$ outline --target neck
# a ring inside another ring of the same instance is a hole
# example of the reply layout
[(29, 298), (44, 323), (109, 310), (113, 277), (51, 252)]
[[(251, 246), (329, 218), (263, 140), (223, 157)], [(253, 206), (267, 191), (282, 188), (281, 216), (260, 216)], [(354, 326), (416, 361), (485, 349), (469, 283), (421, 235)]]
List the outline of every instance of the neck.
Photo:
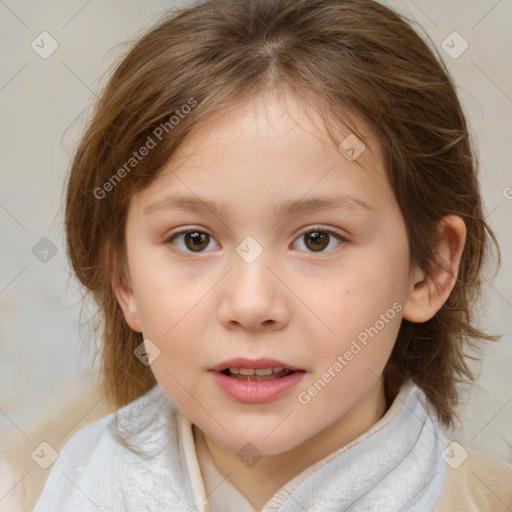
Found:
[(354, 440), (374, 425), (385, 413), (388, 408), (384, 386), (380, 379), (361, 400), (347, 413), (325, 429), (301, 444), (288, 451), (279, 454), (262, 456), (253, 467), (248, 468), (240, 464), (236, 454), (226, 449), (204, 434), (204, 438), (214, 464), (220, 473), (230, 481), (246, 498), (255, 509), (261, 509), (280, 488), (311, 465)]

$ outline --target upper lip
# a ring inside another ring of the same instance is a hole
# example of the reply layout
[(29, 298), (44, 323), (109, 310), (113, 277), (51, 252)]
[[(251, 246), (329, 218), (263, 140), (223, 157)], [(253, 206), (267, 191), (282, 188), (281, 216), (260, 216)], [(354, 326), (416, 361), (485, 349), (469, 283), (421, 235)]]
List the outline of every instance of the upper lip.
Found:
[(291, 370), (301, 370), (300, 368), (278, 360), (267, 358), (252, 359), (244, 358), (235, 358), (233, 359), (227, 360), (208, 369), (210, 370), (219, 372), (229, 368), (246, 368), (250, 369), (273, 368), (280, 367)]

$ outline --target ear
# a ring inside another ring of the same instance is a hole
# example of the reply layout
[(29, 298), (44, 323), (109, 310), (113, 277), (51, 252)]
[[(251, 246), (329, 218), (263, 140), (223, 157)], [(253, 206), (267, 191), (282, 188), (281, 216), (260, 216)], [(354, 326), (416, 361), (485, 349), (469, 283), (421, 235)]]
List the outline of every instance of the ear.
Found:
[(132, 329), (137, 332), (142, 332), (142, 326), (140, 321), (138, 309), (131, 283), (131, 279), (129, 273), (128, 265), (121, 266), (118, 262), (117, 256), (114, 255), (112, 259), (112, 279), (111, 283), (118, 302), (123, 312), (125, 320)]
[(416, 267), (411, 278), (411, 289), (403, 307), (403, 318), (411, 322), (422, 323), (432, 318), (441, 308), (448, 298), (456, 283), (460, 262), (466, 239), (466, 225), (460, 216), (450, 215), (443, 218), (438, 225), (439, 239), (440, 240), (435, 252), (437, 263), (433, 263), (428, 274)]

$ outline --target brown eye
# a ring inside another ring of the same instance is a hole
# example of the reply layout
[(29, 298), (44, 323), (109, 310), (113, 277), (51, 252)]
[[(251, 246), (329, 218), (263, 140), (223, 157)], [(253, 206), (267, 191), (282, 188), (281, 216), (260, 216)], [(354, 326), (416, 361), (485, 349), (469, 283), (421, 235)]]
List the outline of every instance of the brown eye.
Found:
[(209, 234), (193, 231), (195, 232), (188, 232), (185, 236), (185, 243), (187, 247), (193, 251), (200, 251), (208, 246), (209, 238)]
[(327, 247), (329, 240), (329, 235), (322, 232), (315, 231), (306, 234), (306, 246), (314, 251), (321, 251)]
[(206, 252), (205, 249), (209, 246), (211, 241), (214, 240), (208, 233), (194, 230), (189, 230), (187, 231), (183, 231), (176, 233), (165, 240), (165, 244), (169, 244), (177, 246), (180, 251), (186, 253), (190, 254), (191, 252), (195, 253)]
[[(302, 234), (297, 241), (301, 241), (306, 248), (306, 252), (329, 252), (339, 246), (345, 239), (338, 234), (331, 231), (318, 229), (316, 230), (311, 230)], [(337, 240), (338, 241), (337, 245), (326, 251), (325, 249), (332, 244), (332, 240)]]

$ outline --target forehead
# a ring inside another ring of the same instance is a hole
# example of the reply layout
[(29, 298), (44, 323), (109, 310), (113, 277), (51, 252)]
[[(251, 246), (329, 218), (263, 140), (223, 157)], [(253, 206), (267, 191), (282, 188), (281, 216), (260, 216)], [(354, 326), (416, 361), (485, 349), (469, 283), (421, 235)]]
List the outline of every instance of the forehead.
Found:
[[(348, 141), (360, 155), (353, 161), (333, 143), (326, 131), (323, 120), (313, 106), (291, 94), (280, 95), (264, 93), (224, 110), (191, 133), (152, 185), (143, 191), (143, 195), (154, 204), (165, 200), (165, 194), (171, 190), (207, 203), (217, 199), (222, 204), (237, 202), (243, 207), (244, 201), (260, 200), (268, 203), (276, 211), (285, 200), (289, 203), (302, 195), (306, 200), (313, 196), (340, 193), (379, 209), (380, 203), (393, 200), (393, 195), (387, 180), (379, 142), (368, 125), (358, 119), (357, 130), (364, 133), (366, 146), (345, 126), (336, 126), (335, 133), (339, 142)], [(149, 209), (145, 200), (144, 211)]]
[[(332, 141), (327, 133), (324, 120), (318, 108), (318, 100), (310, 96), (300, 97), (288, 90), (280, 89), (261, 93), (238, 101), (230, 106), (226, 106), (202, 125), (195, 129), (173, 156), (174, 168), (185, 160), (189, 159), (199, 152), (215, 152), (223, 151), (232, 143), (244, 144), (247, 150), (252, 146), (259, 150), (262, 143), (275, 152), (280, 150), (287, 151), (299, 149), (304, 143), (309, 150), (315, 138), (317, 147), (321, 145), (339, 155), (339, 144), (347, 139), (354, 140), (355, 135), (345, 123), (333, 122), (330, 126), (335, 134), (336, 142)], [(365, 153), (371, 154), (375, 160), (382, 159), (380, 144), (371, 126), (359, 117), (352, 114), (350, 118), (355, 119), (357, 132), (362, 132), (367, 144), (362, 144)], [(268, 152), (259, 155), (265, 157)]]

